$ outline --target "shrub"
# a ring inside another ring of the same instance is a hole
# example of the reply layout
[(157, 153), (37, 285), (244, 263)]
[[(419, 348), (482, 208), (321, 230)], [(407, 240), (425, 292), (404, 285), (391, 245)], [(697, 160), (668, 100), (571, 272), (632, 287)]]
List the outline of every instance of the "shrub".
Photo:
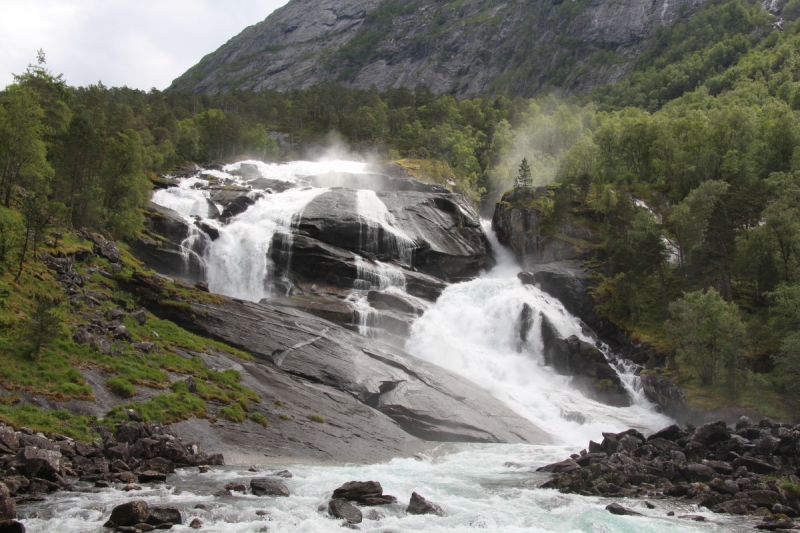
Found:
[(268, 423), (267, 419), (262, 413), (258, 412), (253, 412), (250, 416), (251, 421), (258, 424), (262, 425), (264, 427), (268, 427)]
[(320, 415), (318, 414), (314, 414), (309, 417), (309, 418), (312, 422), (319, 423), (325, 423), (325, 419)]
[(106, 387), (114, 393), (125, 398), (130, 398), (136, 396), (137, 390), (129, 381), (123, 378), (115, 377), (106, 381)]

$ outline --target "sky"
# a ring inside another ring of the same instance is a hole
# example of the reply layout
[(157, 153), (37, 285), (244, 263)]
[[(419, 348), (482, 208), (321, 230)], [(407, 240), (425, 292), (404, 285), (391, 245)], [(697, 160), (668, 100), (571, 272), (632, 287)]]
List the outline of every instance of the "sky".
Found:
[(145, 90), (155, 87), (162, 90), (207, 54), (212, 52), (247, 27), (263, 20), (275, 9), (285, 4), (288, 0), (0, 0), (0, 88), (13, 82), (12, 73), (23, 73), (28, 64), (35, 62), (37, 49), (44, 49), (48, 68), (55, 74), (63, 73), (68, 85), (83, 86), (101, 81), (108, 86), (124, 86)]

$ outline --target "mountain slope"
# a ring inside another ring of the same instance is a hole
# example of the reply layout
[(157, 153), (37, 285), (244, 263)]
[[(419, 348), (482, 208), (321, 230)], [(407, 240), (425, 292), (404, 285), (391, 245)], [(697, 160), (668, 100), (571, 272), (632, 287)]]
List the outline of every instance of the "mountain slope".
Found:
[(700, 0), (512, 0), (502, 3), (478, 0), (423, 2), (419, 0), (293, 0), (260, 23), (248, 28), (173, 82), (168, 90), (212, 93), (245, 89), (285, 91), (336, 80), (354, 88), (426, 87), (436, 93), (473, 94), (507, 92), (514, 95), (529, 96), (559, 87), (566, 94), (583, 91), (621, 78), (627, 72), (632, 59), (645, 49), (656, 29), (689, 14), (704, 1)]

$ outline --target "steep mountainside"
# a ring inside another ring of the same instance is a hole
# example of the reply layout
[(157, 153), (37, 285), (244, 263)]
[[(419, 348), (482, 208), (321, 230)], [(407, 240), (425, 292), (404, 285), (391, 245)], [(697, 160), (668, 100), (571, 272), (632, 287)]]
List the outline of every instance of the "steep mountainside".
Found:
[(463, 95), (502, 92), (525, 96), (559, 88), (568, 94), (583, 91), (621, 78), (658, 28), (690, 14), (704, 0), (512, 0), (502, 3), (478, 0), (424, 2), (419, 0), (293, 0), (260, 23), (248, 28), (173, 82), (169, 90), (213, 93), (237, 89), (280, 90), (303, 88), (329, 81), (339, 81), (350, 87), (367, 89), (374, 84), (380, 89), (423, 86), (435, 92)]

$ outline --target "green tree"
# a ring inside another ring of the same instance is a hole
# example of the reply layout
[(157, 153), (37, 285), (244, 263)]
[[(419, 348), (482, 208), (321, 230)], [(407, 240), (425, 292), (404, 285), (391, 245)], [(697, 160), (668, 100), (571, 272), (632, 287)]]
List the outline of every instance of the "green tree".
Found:
[(3, 196), (4, 206), (9, 207), (13, 188), (18, 185), (28, 188), (37, 189), (44, 189), (47, 181), (52, 175), (52, 169), (47, 161), (47, 150), (43, 138), (45, 129), (42, 121), (44, 114), (29, 89), (13, 84), (5, 92), (0, 100), (0, 174), (0, 192)]
[(728, 188), (728, 184), (721, 181), (706, 181), (690, 193), (684, 201), (673, 207), (667, 220), (667, 225), (675, 239), (679, 252), (681, 266), (683, 267), (690, 252), (702, 242), (710, 218), (717, 203)]
[(152, 185), (143, 168), (143, 148), (140, 136), (134, 130), (128, 130), (111, 140), (99, 178), (97, 192), (101, 209), (102, 227), (117, 239), (134, 233), (140, 229), (144, 221), (141, 210), (147, 205)]
[(774, 335), (781, 339), (779, 350), (775, 361), (778, 379), (785, 389), (792, 392), (796, 396), (800, 396), (800, 389), (796, 386), (800, 378), (800, 285), (782, 284), (775, 292), (770, 295), (773, 305), (770, 311), (770, 326)]
[(686, 294), (680, 299), (670, 304), (671, 317), (666, 326), (668, 334), (675, 344), (678, 361), (681, 366), (696, 373), (702, 384), (706, 386), (714, 384), (720, 374), (724, 372), (733, 396), (737, 396), (742, 353), (744, 349), (745, 331), (737, 305), (724, 300), (716, 290), (711, 289), (705, 292), (699, 291)]
[(42, 349), (54, 341), (59, 335), (61, 328), (61, 320), (54, 312), (60, 303), (60, 300), (44, 296), (36, 296), (34, 299), (34, 307), (24, 325), (25, 335), (31, 346), (31, 357), (35, 359), (38, 357)]
[(518, 170), (518, 174), (516, 180), (515, 187), (520, 188), (527, 189), (531, 189), (533, 181), (530, 167), (528, 163), (527, 158), (523, 158)]

